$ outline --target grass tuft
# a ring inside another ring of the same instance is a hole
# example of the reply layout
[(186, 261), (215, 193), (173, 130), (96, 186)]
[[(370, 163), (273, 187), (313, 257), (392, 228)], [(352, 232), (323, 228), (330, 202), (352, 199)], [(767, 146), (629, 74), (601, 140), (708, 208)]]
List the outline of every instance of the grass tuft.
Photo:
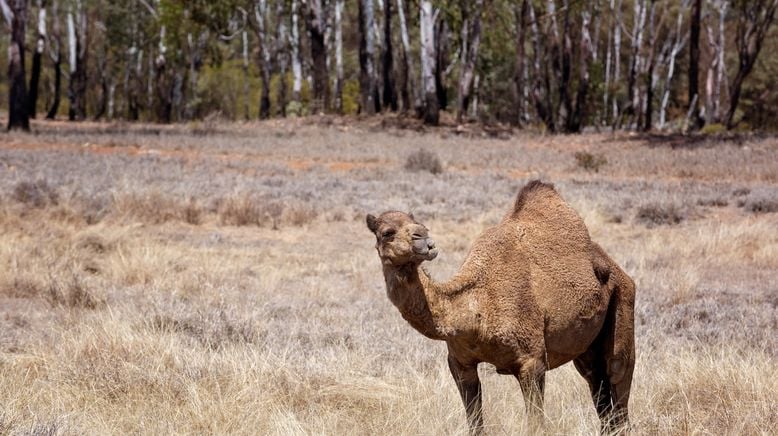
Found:
[(426, 171), (436, 175), (443, 173), (443, 167), (439, 158), (436, 154), (426, 150), (421, 149), (409, 155), (406, 161), (404, 168), (409, 171), (417, 172)]

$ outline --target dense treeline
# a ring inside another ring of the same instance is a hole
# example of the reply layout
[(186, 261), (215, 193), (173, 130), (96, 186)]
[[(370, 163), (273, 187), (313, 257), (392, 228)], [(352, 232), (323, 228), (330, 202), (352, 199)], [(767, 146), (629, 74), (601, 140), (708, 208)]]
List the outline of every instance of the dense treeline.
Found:
[(590, 126), (633, 130), (721, 128), (773, 128), (778, 115), (778, 90), (775, 86), (778, 58), (762, 52), (778, 50), (774, 21), (778, 0), (439, 0), (0, 0), (7, 31), (7, 79), (0, 90), (9, 104), (9, 128), (29, 129), (29, 117), (142, 120), (166, 123), (218, 116), (233, 119), (267, 118), (316, 113), (374, 113), (397, 110), (436, 125), (443, 110), (460, 122), (475, 120), (541, 127), (554, 132), (578, 132)]

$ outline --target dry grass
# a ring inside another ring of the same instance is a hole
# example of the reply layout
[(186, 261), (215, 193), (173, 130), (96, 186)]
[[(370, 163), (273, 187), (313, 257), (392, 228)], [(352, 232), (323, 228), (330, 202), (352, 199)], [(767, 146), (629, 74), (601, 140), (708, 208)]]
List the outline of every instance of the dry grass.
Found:
[[(575, 139), (609, 159), (598, 173), (570, 172), (569, 154), (559, 154), (571, 138), (523, 138), (519, 141), (440, 139), (436, 133), (376, 132), (370, 146), (356, 140), (366, 134), (338, 126), (314, 127), (269, 124), (216, 130), (146, 134), (129, 125), (122, 134), (92, 128), (67, 135), (6, 136), (0, 159), (0, 434), (466, 434), (464, 414), (445, 362), (445, 345), (427, 340), (409, 327), (387, 300), (371, 237), (363, 225), (364, 213), (392, 209), (411, 210), (428, 225), (442, 252), (428, 268), (441, 279), (455, 272), (475, 235), (500, 218), (525, 178), (540, 175), (554, 182), (585, 219), (592, 235), (634, 278), (638, 286), (637, 315), (638, 358), (630, 410), (635, 434), (771, 434), (778, 425), (774, 394), (778, 389), (778, 298), (778, 214), (744, 206), (759, 199), (777, 198), (778, 186), (767, 174), (778, 169), (774, 141), (751, 143), (748, 153), (726, 143), (708, 147), (671, 149), (585, 136)], [(548, 434), (594, 434), (599, 426), (584, 382), (570, 365), (548, 373), (547, 406)], [(482, 365), (487, 434), (526, 433), (518, 383)], [(404, 158), (422, 143), (448, 162), (444, 175), (403, 172)], [(675, 205), (685, 218), (672, 225), (641, 221), (639, 209), (651, 205)], [(85, 139), (112, 143), (110, 150), (84, 150)], [(637, 170), (625, 177), (625, 168), (660, 168), (661, 179)], [(48, 141), (60, 148), (25, 148), (28, 141)], [(758, 151), (753, 167), (730, 171)], [(349, 171), (335, 170), (331, 163), (349, 162)], [(729, 177), (715, 179), (728, 165)], [(689, 177), (675, 177), (686, 166)]]

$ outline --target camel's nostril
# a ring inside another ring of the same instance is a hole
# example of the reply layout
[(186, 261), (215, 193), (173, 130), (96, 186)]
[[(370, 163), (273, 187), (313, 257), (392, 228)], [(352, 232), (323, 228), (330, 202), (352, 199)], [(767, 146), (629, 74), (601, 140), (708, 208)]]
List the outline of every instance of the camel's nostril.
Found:
[(435, 241), (431, 239), (428, 239), (427, 244), (430, 249), (435, 248)]

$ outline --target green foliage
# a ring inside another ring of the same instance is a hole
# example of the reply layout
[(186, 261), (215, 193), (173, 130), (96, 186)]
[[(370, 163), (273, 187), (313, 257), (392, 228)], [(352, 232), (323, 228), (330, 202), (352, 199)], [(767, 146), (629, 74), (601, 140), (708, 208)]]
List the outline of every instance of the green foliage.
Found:
[(358, 80), (345, 80), (343, 88), (343, 110), (344, 114), (351, 115), (357, 114), (359, 110), (360, 94), (360, 89)]

